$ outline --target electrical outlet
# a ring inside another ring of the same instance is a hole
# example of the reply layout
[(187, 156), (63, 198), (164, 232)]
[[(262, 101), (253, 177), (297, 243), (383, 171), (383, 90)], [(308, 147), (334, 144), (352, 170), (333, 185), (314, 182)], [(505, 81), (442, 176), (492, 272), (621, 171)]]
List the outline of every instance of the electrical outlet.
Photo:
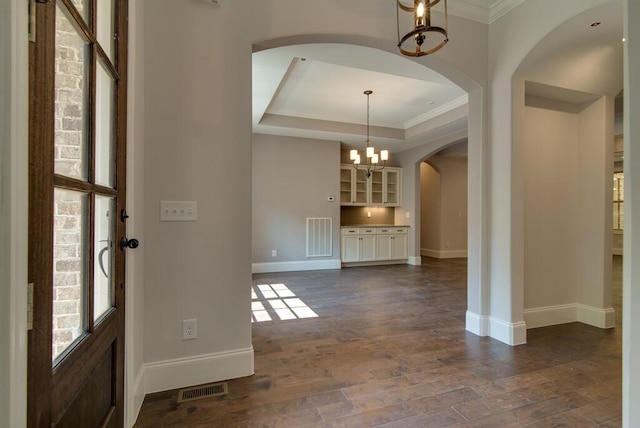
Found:
[(197, 338), (197, 320), (195, 319), (190, 319), (186, 320), (183, 320), (183, 338), (184, 340), (195, 339)]
[(272, 250), (272, 257), (277, 257), (277, 250)]

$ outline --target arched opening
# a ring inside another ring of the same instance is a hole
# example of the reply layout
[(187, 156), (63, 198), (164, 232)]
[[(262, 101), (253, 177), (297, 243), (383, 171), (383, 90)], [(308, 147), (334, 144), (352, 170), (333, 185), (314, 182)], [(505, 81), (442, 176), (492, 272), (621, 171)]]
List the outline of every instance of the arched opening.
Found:
[[(385, 40), (343, 35), (299, 35), (261, 42), (254, 45), (254, 56), (267, 50), (283, 52), (288, 49), (296, 54), (296, 65), (291, 60), (278, 68), (281, 75), (293, 72), (291, 66), (297, 66), (301, 60), (307, 64), (320, 56), (317, 46), (322, 45), (340, 49), (346, 46), (373, 56), (379, 71), (401, 75), (408, 73), (437, 74), (462, 90), (467, 101), (448, 108), (410, 130), (404, 130), (407, 135), (416, 130), (422, 131), (420, 136), (406, 139), (409, 143), (391, 150), (393, 166), (402, 167), (402, 206), (395, 208), (394, 218), (411, 227), (408, 239), (408, 263), (420, 264), (420, 163), (428, 156), (462, 139), (468, 139), (469, 184), (468, 213), (469, 222), (468, 247), (468, 296), (467, 329), (479, 335), (487, 335), (488, 331), (482, 325), (486, 309), (482, 265), (484, 261), (482, 240), (484, 235), (485, 222), (482, 218), (486, 177), (483, 164), (484, 142), (483, 95), (479, 85), (454, 67), (433, 56), (411, 60), (399, 55), (394, 44)], [(283, 90), (279, 79), (271, 88), (267, 98), (262, 100), (258, 109), (254, 100), (254, 137), (257, 127), (262, 128), (259, 132), (272, 136), (254, 138), (254, 149), (257, 140), (269, 140), (285, 127), (284, 135), (298, 138), (304, 134), (300, 130), (292, 131), (292, 122), (276, 115), (264, 115), (266, 109), (273, 104), (270, 97), (273, 93)], [(334, 126), (334, 130), (323, 128), (328, 124), (306, 119), (304, 127), (316, 134), (313, 138), (320, 138), (331, 142), (332, 136), (321, 132), (333, 132), (333, 141), (346, 139), (349, 131), (335, 120), (328, 126)], [(255, 237), (256, 232), (267, 227), (274, 231), (274, 225), (256, 225), (254, 221), (254, 243), (260, 240)], [(270, 254), (280, 254), (276, 249), (268, 250), (270, 244), (266, 244), (257, 253)], [(367, 62), (357, 55), (350, 55), (345, 58), (351, 64), (358, 61)], [(404, 66), (400, 69), (392, 67), (400, 61)], [(392, 138), (385, 139), (383, 135), (378, 137), (384, 142), (390, 142)], [(254, 272), (256, 267), (256, 250), (254, 244)], [(269, 129), (265, 126), (270, 120), (273, 127)], [(254, 182), (264, 183), (259, 178), (254, 177)], [(254, 201), (254, 208), (262, 203)], [(263, 258), (257, 263), (267, 263)]]
[(578, 321), (602, 328), (615, 327), (615, 313), (612, 301), (612, 217), (615, 120), (615, 98), (622, 88), (622, 5), (614, 2), (584, 12), (572, 18), (548, 34), (526, 56), (514, 74), (514, 123), (515, 165), (522, 182), (520, 190), (523, 204), (523, 316), (528, 328)]
[(467, 150), (466, 140), (444, 148), (420, 163), (420, 210), (418, 216), (420, 220), (420, 253), (422, 257), (429, 257), (438, 259), (467, 258), (467, 189), (468, 185)]

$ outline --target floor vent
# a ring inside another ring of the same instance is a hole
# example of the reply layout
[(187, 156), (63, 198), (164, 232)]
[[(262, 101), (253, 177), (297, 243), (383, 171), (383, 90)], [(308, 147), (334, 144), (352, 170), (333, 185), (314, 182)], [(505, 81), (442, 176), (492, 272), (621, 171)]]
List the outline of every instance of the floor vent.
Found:
[(216, 383), (181, 389), (178, 395), (178, 403), (200, 399), (214, 397), (228, 394), (228, 387), (226, 382), (221, 383)]

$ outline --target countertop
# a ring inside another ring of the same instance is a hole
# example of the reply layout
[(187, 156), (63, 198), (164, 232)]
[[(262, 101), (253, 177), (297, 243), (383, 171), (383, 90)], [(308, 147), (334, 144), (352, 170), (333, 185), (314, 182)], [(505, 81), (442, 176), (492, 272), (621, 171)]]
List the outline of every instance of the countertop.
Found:
[(341, 225), (341, 228), (349, 228), (374, 227), (411, 227), (408, 225), (400, 225), (380, 224), (355, 224), (353, 225)]

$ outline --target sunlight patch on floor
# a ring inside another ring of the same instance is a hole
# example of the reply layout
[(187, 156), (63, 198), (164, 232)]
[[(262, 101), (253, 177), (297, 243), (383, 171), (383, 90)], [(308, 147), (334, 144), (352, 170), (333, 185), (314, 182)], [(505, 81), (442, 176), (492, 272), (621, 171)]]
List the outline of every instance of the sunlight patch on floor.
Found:
[(319, 317), (318, 315), (299, 298), (284, 284), (262, 284), (252, 287), (251, 293), (252, 299), (252, 322), (262, 322), (271, 321), (276, 317), (282, 320), (288, 320)]

